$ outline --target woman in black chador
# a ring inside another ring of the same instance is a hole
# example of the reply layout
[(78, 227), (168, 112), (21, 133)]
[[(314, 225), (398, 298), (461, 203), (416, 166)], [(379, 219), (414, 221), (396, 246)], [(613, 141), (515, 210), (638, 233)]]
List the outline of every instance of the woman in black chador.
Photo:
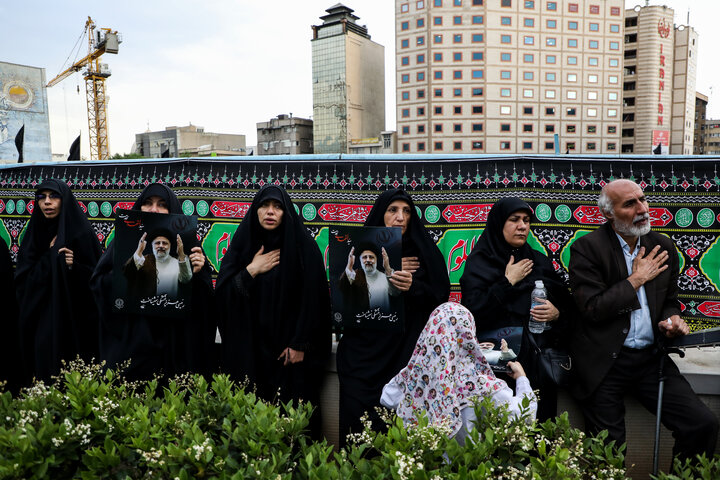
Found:
[(26, 381), (33, 377), (47, 381), (61, 369), (61, 360), (72, 360), (78, 355), (88, 361), (97, 356), (97, 311), (90, 295), (89, 280), (101, 253), (101, 247), (94, 231), (67, 184), (60, 180), (51, 179), (41, 182), (36, 191), (34, 208), (19, 249), (15, 279), (18, 304), (21, 345), (26, 375)]
[[(220, 313), (219, 327), (222, 339), (223, 353), (222, 368), (236, 380), (242, 381), (246, 376), (254, 384), (260, 397), (270, 401), (277, 398), (283, 401), (303, 399), (319, 407), (320, 387), (331, 345), (331, 329), (329, 291), (322, 254), (298, 215), (287, 192), (279, 187), (270, 184), (258, 191), (244, 219), (236, 231), (221, 266), (216, 289)], [(320, 414), (313, 416), (313, 430), (316, 435)]]
[(549, 322), (551, 329), (534, 336), (539, 347), (557, 345), (565, 340), (568, 313), (572, 312), (573, 304), (567, 287), (556, 272), (550, 259), (527, 244), (532, 210), (528, 204), (519, 198), (511, 197), (498, 200), (489, 212), (486, 227), (466, 262), (461, 280), (462, 302), (474, 315), (478, 332), (513, 326), (524, 327), (521, 349), (518, 359), (525, 367), (532, 385), (541, 390), (537, 416), (541, 421), (556, 416), (556, 387), (540, 379), (529, 342), (528, 322), (531, 314), (531, 293), (537, 280), (542, 280), (548, 292), (548, 302), (541, 306), (533, 308), (532, 314), (538, 321)]
[(15, 295), (13, 264), (8, 247), (4, 240), (0, 236), (0, 304), (3, 310), (0, 319), (0, 383), (6, 382), (4, 389), (15, 394), (21, 386), (23, 372), (18, 367), (18, 363), (21, 359), (20, 340), (18, 329), (18, 322), (17, 301)]
[[(212, 288), (210, 268), (199, 244), (185, 245), (193, 271), (190, 283), (190, 312), (185, 317), (171, 317), (154, 314), (126, 313), (113, 312), (113, 273), (115, 244), (113, 240), (101, 258), (91, 280), (92, 291), (100, 312), (100, 357), (111, 368), (127, 360), (131, 361), (129, 368), (124, 374), (131, 379), (149, 379), (156, 375), (172, 376), (188, 372), (197, 373), (209, 373), (215, 334), (212, 307)], [(176, 195), (167, 185), (155, 183), (147, 185), (131, 209), (145, 212), (182, 214), (181, 205)]]
[(449, 279), (443, 256), (418, 216), (412, 199), (408, 193), (399, 189), (390, 189), (378, 196), (364, 226), (399, 227), (402, 232), (402, 269), (393, 273), (389, 280), (400, 291), (404, 306), (404, 326), (402, 331), (394, 332), (345, 328), (338, 348), (337, 365), (340, 383), (340, 440), (343, 445), (348, 433), (362, 432), (361, 416), (367, 411), (376, 428), (383, 427), (375, 412), (375, 407), (380, 405), (380, 398), (383, 386), (402, 369), (406, 367), (429, 316), (436, 307), (448, 300), (450, 289)]

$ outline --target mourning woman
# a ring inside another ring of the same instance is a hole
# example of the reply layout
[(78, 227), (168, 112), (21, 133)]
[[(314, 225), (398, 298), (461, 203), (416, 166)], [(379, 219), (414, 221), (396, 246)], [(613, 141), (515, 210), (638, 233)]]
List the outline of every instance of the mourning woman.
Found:
[(402, 234), (402, 268), (393, 272), (388, 281), (400, 292), (404, 307), (404, 325), (401, 331), (379, 332), (375, 330), (346, 328), (338, 346), (337, 365), (340, 383), (340, 440), (343, 445), (348, 433), (360, 433), (363, 428), (360, 418), (367, 412), (376, 428), (383, 428), (374, 408), (380, 406), (380, 398), (383, 386), (401, 369), (407, 365), (419, 336), (431, 312), (440, 304), (448, 300), (450, 289), (449, 279), (443, 256), (421, 222), (410, 195), (399, 189), (392, 189), (384, 192), (378, 197), (365, 222), (365, 226), (400, 227)]
[[(192, 278), (190, 282), (190, 311), (188, 315), (173, 317), (149, 314), (113, 312), (113, 275), (115, 242), (113, 241), (101, 258), (93, 275), (91, 283), (94, 297), (100, 311), (100, 357), (111, 369), (130, 359), (130, 364), (124, 375), (131, 380), (148, 379), (158, 376), (170, 377), (188, 372), (197, 373), (208, 373), (215, 332), (212, 307), (212, 286), (209, 266), (199, 244), (185, 245), (192, 270)], [(167, 185), (154, 183), (147, 186), (133, 205), (132, 210), (165, 214), (182, 214), (180, 203), (174, 192)]]
[(42, 181), (35, 193), (35, 204), (19, 249), (15, 280), (19, 312), (20, 341), (27, 380), (33, 377), (46, 381), (59, 372), (62, 360), (73, 360), (78, 355), (88, 361), (97, 356), (97, 311), (90, 295), (89, 280), (101, 253), (101, 248), (96, 235), (87, 218), (66, 183), (56, 179)]
[(419, 338), (410, 361), (383, 389), (381, 402), (384, 406), (398, 410), (397, 414), (408, 424), (416, 424), (419, 413), (424, 412), (431, 425), (446, 426), (451, 430), (451, 437), (455, 437), (461, 445), (477, 420), (474, 403), (489, 397), (495, 406), (507, 405), (512, 416), (519, 416), (522, 411), (522, 400), (527, 397), (529, 401), (528, 414), (534, 420), (537, 406), (536, 399), (522, 366), (519, 362), (509, 362), (510, 376), (516, 380), (516, 392), (509, 388), (506, 382), (496, 377), (483, 354), (476, 336), (475, 322), (471, 313), (463, 306), (451, 301), (441, 305), (432, 313)]
[(20, 340), (18, 329), (18, 321), (17, 302), (15, 294), (13, 264), (8, 247), (4, 239), (0, 236), (0, 304), (3, 310), (0, 319), (0, 384), (5, 381), (5, 390), (15, 394), (19, 389), (23, 380), (22, 371), (18, 368), (18, 364), (21, 359)]
[[(501, 199), (494, 204), (488, 215), (486, 227), (466, 262), (461, 280), (462, 302), (473, 314), (479, 332), (509, 327), (523, 327), (523, 338), (518, 360), (524, 365), (533, 386), (540, 389), (538, 415), (540, 421), (556, 416), (556, 387), (540, 378), (528, 335), (534, 335), (535, 342), (541, 347), (554, 346), (564, 341), (567, 331), (566, 318), (573, 307), (567, 287), (556, 272), (551, 261), (543, 254), (531, 248), (527, 243), (532, 212), (530, 206), (520, 198), (509, 197)], [(531, 294), (536, 280), (542, 280), (548, 292), (548, 299), (545, 304), (531, 308)], [(540, 322), (547, 322), (550, 329), (540, 334), (530, 334), (527, 328), (530, 315)]]
[[(246, 215), (236, 231), (222, 263), (216, 287), (219, 309), (219, 327), (223, 345), (222, 370), (241, 382), (247, 377), (254, 385), (259, 396), (268, 401), (304, 400), (319, 408), (320, 388), (331, 346), (331, 329), (329, 291), (323, 258), (318, 246), (305, 227), (286, 191), (279, 186), (267, 185), (257, 192)], [(317, 411), (310, 423), (313, 434), (318, 435), (320, 416)]]

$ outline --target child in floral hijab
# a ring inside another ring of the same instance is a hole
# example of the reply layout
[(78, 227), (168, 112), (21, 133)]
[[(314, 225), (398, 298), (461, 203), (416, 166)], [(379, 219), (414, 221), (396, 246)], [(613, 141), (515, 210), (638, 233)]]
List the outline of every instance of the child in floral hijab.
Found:
[(471, 312), (458, 303), (448, 302), (437, 307), (430, 317), (416, 344), (414, 352), (409, 362), (383, 389), (381, 403), (387, 407), (397, 409), (397, 414), (408, 423), (416, 423), (416, 411), (425, 410), (431, 424), (447, 426), (462, 444), (468, 431), (473, 428), (473, 422), (476, 418), (473, 406), (474, 400), (490, 396), (496, 405), (507, 404), (510, 411), (515, 415), (519, 414), (522, 399), (526, 396), (531, 400), (530, 413), (533, 419), (538, 405), (522, 366), (517, 362), (509, 362), (510, 376), (516, 380), (516, 395), (504, 380), (496, 378), (480, 350), (475, 333), (475, 322)]

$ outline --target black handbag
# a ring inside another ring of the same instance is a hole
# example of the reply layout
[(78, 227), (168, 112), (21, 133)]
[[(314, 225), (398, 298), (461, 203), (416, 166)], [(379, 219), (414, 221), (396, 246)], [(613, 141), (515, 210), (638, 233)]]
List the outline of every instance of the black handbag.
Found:
[(567, 350), (556, 347), (550, 347), (540, 348), (537, 343), (534, 334), (528, 332), (536, 364), (536, 370), (540, 376), (540, 382), (544, 384), (550, 383), (562, 387), (566, 387), (571, 383), (573, 374), (572, 363), (572, 358)]

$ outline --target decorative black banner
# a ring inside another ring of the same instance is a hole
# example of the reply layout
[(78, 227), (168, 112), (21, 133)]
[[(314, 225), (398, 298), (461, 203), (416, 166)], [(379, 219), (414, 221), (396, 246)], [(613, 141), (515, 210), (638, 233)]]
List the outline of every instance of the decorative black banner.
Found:
[(632, 157), (454, 156), (331, 156), (271, 157), (85, 162), (0, 167), (0, 234), (11, 246), (14, 257), (33, 206), (33, 190), (45, 178), (62, 178), (69, 184), (94, 226), (99, 239), (105, 243), (112, 231), (115, 210), (130, 207), (144, 186), (154, 181), (169, 184), (180, 197), (184, 213), (199, 216), (198, 235), (214, 269), (218, 269), (235, 229), (247, 211), (254, 193), (267, 182), (282, 185), (288, 190), (306, 224), (327, 258), (328, 232), (331, 226), (362, 224), (379, 192), (392, 187), (404, 188), (412, 194), (420, 216), (446, 258), (455, 300), (459, 298), (459, 280), (465, 261), (484, 226), (491, 204), (503, 196), (520, 196), (535, 209), (536, 217), (529, 242), (549, 256), (559, 270), (566, 274), (570, 243), (605, 222), (596, 205), (597, 196), (604, 183), (616, 178), (628, 178), (641, 184), (650, 202), (653, 229), (669, 236), (677, 247), (681, 270), (679, 281), (683, 315), (695, 329), (720, 326), (720, 180), (716, 159), (703, 157)]

